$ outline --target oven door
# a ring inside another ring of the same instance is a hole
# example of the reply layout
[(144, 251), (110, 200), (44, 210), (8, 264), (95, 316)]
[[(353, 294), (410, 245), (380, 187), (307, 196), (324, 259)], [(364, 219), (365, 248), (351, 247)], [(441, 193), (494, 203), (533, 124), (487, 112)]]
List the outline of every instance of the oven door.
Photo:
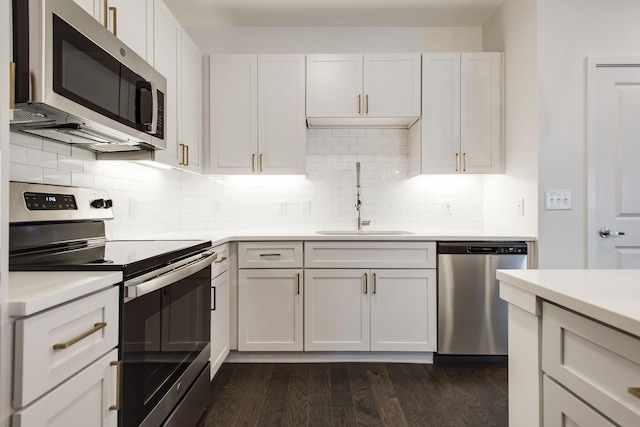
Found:
[[(121, 420), (121, 426), (157, 426), (161, 424), (188, 390), (190, 385), (207, 366), (210, 348), (210, 301), (211, 259), (206, 266), (176, 281), (133, 298), (123, 304), (122, 319), (122, 336), (123, 386)], [(172, 274), (164, 274), (168, 278)]]

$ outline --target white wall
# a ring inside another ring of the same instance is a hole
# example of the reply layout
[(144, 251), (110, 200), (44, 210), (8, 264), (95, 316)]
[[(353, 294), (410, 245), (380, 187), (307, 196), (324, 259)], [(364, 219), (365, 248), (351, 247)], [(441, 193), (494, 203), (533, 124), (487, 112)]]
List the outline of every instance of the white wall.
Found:
[[(539, 94), (539, 212), (540, 268), (586, 268), (586, 233), (596, 231), (586, 229), (586, 197), (585, 93), (584, 63), (586, 56), (609, 55), (637, 55), (640, 51), (640, 26), (637, 21), (640, 16), (640, 3), (636, 0), (610, 0), (605, 2), (600, 0), (538, 0), (538, 72)], [(544, 189), (566, 189), (572, 191), (573, 209), (569, 211), (545, 211), (542, 199)]]
[[(538, 123), (537, 100), (537, 51), (536, 0), (506, 0), (502, 5), (483, 27), (483, 42), (485, 51), (504, 51), (504, 90), (505, 112), (504, 116), (505, 168), (505, 175), (489, 175), (485, 177), (484, 202), (484, 228), (486, 232), (495, 233), (505, 232), (526, 234), (536, 236), (538, 232), (538, 194), (537, 190), (538, 168)], [(524, 216), (516, 215), (516, 199), (524, 198)]]
[(204, 54), (225, 53), (366, 53), (461, 51), (473, 52), (482, 50), (482, 29), (478, 27), (442, 27), (420, 28), (398, 27), (309, 27), (305, 28), (287, 27), (247, 27), (199, 28), (187, 28), (188, 32)]

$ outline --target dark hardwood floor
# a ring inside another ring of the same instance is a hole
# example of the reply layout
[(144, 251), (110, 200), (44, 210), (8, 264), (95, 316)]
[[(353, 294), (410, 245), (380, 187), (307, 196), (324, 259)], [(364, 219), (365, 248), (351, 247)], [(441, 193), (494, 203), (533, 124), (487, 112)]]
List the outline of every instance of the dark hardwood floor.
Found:
[(323, 364), (223, 364), (212, 383), (212, 404), (200, 423), (200, 427), (225, 426), (453, 426), (508, 426), (507, 363), (467, 364), (436, 364), (432, 365), (377, 363), (327, 363)]

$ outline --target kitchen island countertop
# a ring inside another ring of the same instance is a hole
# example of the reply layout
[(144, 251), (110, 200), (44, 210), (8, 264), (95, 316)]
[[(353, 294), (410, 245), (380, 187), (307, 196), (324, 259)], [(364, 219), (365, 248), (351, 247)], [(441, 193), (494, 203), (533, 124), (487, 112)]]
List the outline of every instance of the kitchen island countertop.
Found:
[(538, 297), (622, 330), (636, 336), (640, 336), (640, 270), (498, 270), (497, 278), (503, 283)]

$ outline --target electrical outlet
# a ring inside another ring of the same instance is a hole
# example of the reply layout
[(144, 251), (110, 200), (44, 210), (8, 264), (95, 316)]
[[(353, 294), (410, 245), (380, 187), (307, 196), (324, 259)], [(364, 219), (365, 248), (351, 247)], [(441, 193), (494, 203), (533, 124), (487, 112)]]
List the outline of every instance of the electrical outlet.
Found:
[(445, 213), (450, 214), (452, 211), (452, 204), (451, 200), (445, 200), (443, 201), (444, 205), (444, 209)]
[(286, 215), (287, 211), (287, 204), (286, 200), (279, 200), (278, 203), (278, 213), (281, 215)]
[(304, 215), (309, 215), (310, 213), (310, 200), (306, 199), (302, 199), (300, 203), (301, 214)]
[(572, 201), (571, 192), (570, 190), (545, 190), (545, 210), (571, 210)]
[(130, 196), (129, 201), (129, 215), (132, 217), (136, 217), (138, 213), (139, 207), (139, 198), (135, 196)]
[(524, 216), (524, 199), (522, 198), (517, 198), (515, 201), (515, 215), (518, 216)]

